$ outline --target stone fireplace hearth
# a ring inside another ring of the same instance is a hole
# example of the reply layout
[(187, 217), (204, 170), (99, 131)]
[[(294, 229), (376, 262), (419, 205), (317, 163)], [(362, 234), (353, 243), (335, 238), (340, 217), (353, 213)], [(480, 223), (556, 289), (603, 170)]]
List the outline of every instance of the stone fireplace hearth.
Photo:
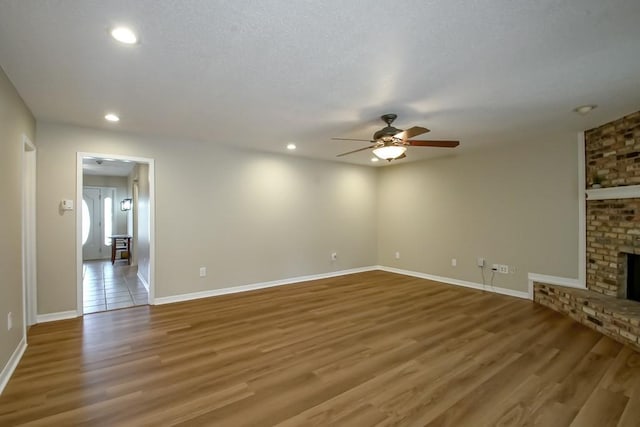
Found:
[(629, 345), (640, 352), (640, 303), (625, 299), (608, 296), (601, 293), (583, 289), (579, 289), (541, 283), (534, 283), (534, 298), (535, 302), (567, 315), (578, 322), (590, 327), (618, 341)]

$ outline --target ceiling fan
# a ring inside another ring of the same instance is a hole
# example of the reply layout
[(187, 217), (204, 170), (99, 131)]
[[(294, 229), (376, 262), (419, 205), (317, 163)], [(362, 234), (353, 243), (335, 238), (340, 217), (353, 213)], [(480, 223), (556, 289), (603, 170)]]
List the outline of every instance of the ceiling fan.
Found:
[(373, 153), (379, 158), (390, 161), (396, 159), (401, 159), (406, 157), (405, 153), (408, 146), (434, 147), (453, 148), (459, 146), (459, 141), (443, 140), (411, 140), (410, 138), (427, 133), (429, 129), (419, 126), (415, 126), (405, 130), (400, 129), (390, 126), (397, 117), (395, 113), (381, 115), (381, 119), (388, 125), (373, 134), (373, 139), (369, 140), (345, 138), (332, 138), (332, 140), (365, 141), (373, 143), (372, 145), (337, 155), (339, 157), (366, 150), (373, 149)]

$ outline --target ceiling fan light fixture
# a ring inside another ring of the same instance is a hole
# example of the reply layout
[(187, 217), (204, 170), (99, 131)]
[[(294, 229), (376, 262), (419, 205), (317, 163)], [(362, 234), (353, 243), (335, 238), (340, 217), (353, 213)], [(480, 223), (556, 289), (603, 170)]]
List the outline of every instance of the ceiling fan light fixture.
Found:
[(593, 104), (589, 104), (591, 105), (584, 105), (576, 107), (573, 111), (581, 115), (585, 115), (597, 108), (597, 105)]
[(397, 158), (404, 154), (407, 148), (405, 146), (393, 145), (389, 145), (385, 146), (379, 147), (373, 150), (373, 154), (379, 158), (385, 160), (392, 160)]

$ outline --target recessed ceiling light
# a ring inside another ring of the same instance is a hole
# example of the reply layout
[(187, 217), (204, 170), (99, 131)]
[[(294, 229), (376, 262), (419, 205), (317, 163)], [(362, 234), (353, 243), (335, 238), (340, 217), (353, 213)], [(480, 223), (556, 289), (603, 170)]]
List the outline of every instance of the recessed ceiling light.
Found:
[(294, 150), (296, 149), (296, 145), (292, 143), (290, 143), (285, 147), (289, 150)]
[(597, 107), (597, 105), (584, 105), (582, 106), (576, 107), (573, 111), (581, 115), (586, 115)]
[(106, 114), (104, 118), (108, 121), (113, 122), (118, 122), (120, 119), (118, 115), (111, 113), (107, 114)]
[(376, 157), (372, 157), (370, 161), (373, 162), (378, 162), (379, 160), (380, 159)]
[(124, 44), (128, 44), (130, 45), (138, 43), (138, 38), (136, 34), (130, 28), (124, 27), (115, 27), (110, 32), (111, 36), (116, 40)]

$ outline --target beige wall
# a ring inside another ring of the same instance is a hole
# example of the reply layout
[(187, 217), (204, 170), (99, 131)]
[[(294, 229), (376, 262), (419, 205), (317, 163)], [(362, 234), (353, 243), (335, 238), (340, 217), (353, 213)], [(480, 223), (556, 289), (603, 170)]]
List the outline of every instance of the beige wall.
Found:
[[(0, 243), (0, 370), (1, 372), (22, 338), (23, 330), (22, 276), (21, 262), (22, 242), (21, 232), (22, 222), (21, 218), (22, 192), (21, 183), (22, 171), (23, 133), (34, 143), (35, 123), (32, 115), (1, 68), (0, 70)], [(13, 312), (13, 329), (7, 332), (7, 316), (8, 312)]]
[[(160, 297), (373, 265), (376, 261), (376, 171), (372, 168), (305, 159), (292, 155), (277, 155), (238, 150), (201, 142), (148, 137), (38, 122), (38, 296), (40, 313), (52, 313), (76, 309), (75, 244), (75, 211), (59, 214), (58, 205), (61, 198), (75, 198), (76, 151), (155, 158), (156, 218), (156, 296)], [(208, 276), (202, 279), (198, 276), (200, 266), (207, 266)], [(330, 262), (331, 251), (338, 251), (338, 262)]]
[[(481, 255), (489, 262), (516, 266), (516, 274), (495, 274), (494, 285), (518, 291), (527, 291), (527, 272), (577, 278), (578, 254), (577, 136), (573, 134), (529, 143), (513, 144), (458, 156), (383, 168), (380, 173), (378, 208), (379, 223), (378, 260), (382, 265), (482, 284), (481, 271), (476, 265), (476, 258)], [(457, 267), (451, 267), (451, 258), (457, 258)], [(396, 251), (401, 252), (399, 261), (393, 256)], [(492, 272), (486, 271), (487, 280)]]
[(138, 266), (138, 273), (148, 285), (150, 282), (150, 241), (151, 237), (150, 232), (150, 187), (149, 164), (138, 164), (136, 167), (136, 174), (137, 196), (135, 205), (136, 225), (136, 236), (135, 240), (136, 250), (136, 263)]
[(137, 229), (137, 213), (138, 209), (137, 204), (137, 178), (139, 165), (137, 163), (127, 178), (127, 186), (128, 192), (127, 197), (132, 199), (132, 208), (127, 213), (127, 229), (126, 233), (132, 236), (131, 246), (132, 244), (131, 263), (132, 266), (137, 266), (137, 246), (138, 248), (137, 238), (138, 234)]
[[(493, 285), (526, 292), (528, 272), (575, 278), (578, 274), (577, 148), (576, 135), (565, 135), (533, 143), (520, 143), (450, 157), (377, 169), (302, 159), (295, 156), (264, 154), (187, 141), (162, 139), (39, 122), (38, 207), (38, 276), (48, 279), (39, 281), (39, 309), (42, 314), (75, 309), (75, 259), (64, 254), (75, 253), (75, 241), (66, 237), (75, 233), (75, 212), (60, 214), (56, 207), (61, 198), (73, 198), (75, 190), (75, 152), (80, 151), (148, 157), (156, 160), (156, 297), (160, 297), (378, 264), (481, 284), (480, 270), (474, 265), (478, 256), (486, 258), (487, 262), (515, 266), (516, 273), (495, 276)], [(207, 266), (208, 278), (198, 278), (198, 267)], [(328, 254), (337, 250), (340, 260), (331, 264)], [(458, 267), (451, 267), (451, 258), (457, 258)], [(402, 253), (399, 261), (393, 257), (395, 251)], [(487, 283), (492, 274), (486, 270)]]

